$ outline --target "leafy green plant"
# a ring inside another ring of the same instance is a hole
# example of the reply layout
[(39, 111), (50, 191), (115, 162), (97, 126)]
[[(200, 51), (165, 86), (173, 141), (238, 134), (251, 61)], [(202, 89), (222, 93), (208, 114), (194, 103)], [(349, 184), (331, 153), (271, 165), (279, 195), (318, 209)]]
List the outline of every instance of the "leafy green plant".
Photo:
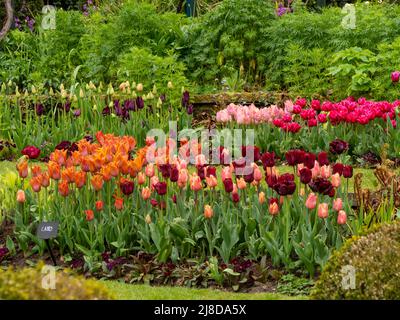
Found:
[(280, 293), (287, 295), (309, 295), (311, 289), (314, 283), (313, 280), (306, 278), (299, 277), (292, 274), (287, 274), (282, 276), (279, 280), (277, 287), (277, 292)]

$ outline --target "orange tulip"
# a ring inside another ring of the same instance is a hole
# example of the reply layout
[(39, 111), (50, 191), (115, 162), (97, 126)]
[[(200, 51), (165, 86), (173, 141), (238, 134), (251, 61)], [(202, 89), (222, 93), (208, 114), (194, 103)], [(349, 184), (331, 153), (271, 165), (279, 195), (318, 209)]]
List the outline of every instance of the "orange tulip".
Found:
[(210, 219), (212, 218), (214, 213), (213, 214), (213, 210), (210, 205), (205, 205), (204, 210), (204, 216), (206, 219)]
[(243, 178), (239, 178), (238, 180), (237, 178), (237, 183), (238, 189), (242, 190), (246, 188), (247, 185), (244, 179)]
[(100, 201), (96, 201), (95, 206), (97, 211), (102, 211), (104, 207), (104, 205), (103, 201), (99, 200)]
[(109, 165), (111, 176), (116, 177), (119, 175), (119, 169), (116, 163), (114, 162), (110, 163)]
[(216, 177), (214, 175), (210, 175), (208, 178), (206, 175), (206, 182), (208, 186), (208, 187), (212, 188), (216, 187), (218, 183)]
[(103, 187), (104, 181), (102, 176), (98, 174), (95, 174), (91, 179), (91, 183), (95, 191), (100, 191)]
[(146, 187), (142, 189), (141, 195), (144, 200), (145, 200), (149, 199), (151, 195), (151, 191), (150, 188)]
[(100, 173), (103, 176), (103, 180), (107, 182), (111, 180), (112, 176), (111, 175), (111, 169), (110, 165), (107, 165), (101, 168)]
[(32, 177), (30, 181), (30, 184), (34, 192), (40, 192), (41, 188), (41, 184), (42, 180), (41, 175), (37, 175), (39, 176)]
[(71, 183), (74, 182), (75, 174), (75, 168), (73, 167), (72, 167), (62, 170), (61, 175), (62, 180), (65, 180), (69, 182), (67, 183)]
[(138, 181), (138, 184), (141, 185), (145, 183), (146, 179), (146, 177), (144, 173), (143, 172), (139, 172), (137, 177)]
[(279, 207), (277, 203), (276, 202), (272, 202), (269, 206), (269, 213), (274, 216), (275, 214), (276, 216), (279, 212)]
[(86, 220), (87, 221), (92, 221), (94, 218), (94, 214), (93, 210), (85, 210)]
[(26, 200), (25, 192), (22, 190), (18, 190), (17, 193), (17, 202), (22, 203), (24, 203)]
[(35, 177), (41, 174), (42, 170), (43, 169), (39, 166), (35, 165), (36, 166), (32, 166), (31, 170), (32, 172), (32, 176)]
[(50, 156), (50, 160), (55, 162), (62, 166), (66, 163), (67, 155), (67, 150), (60, 150), (56, 149)]
[(48, 171), (50, 178), (52, 178), (54, 180), (60, 180), (61, 176), (61, 170), (59, 164), (55, 162), (51, 161), (49, 161), (48, 164)]
[(123, 159), (120, 161), (119, 168), (121, 170), (122, 174), (126, 175), (127, 174), (129, 173), (130, 168), (128, 160), (124, 159)]
[(25, 160), (27, 159), (21, 160), (23, 161), (18, 162), (16, 166), (20, 177), (22, 178), (26, 178), (28, 175), (28, 161)]
[(69, 186), (67, 181), (61, 181), (58, 186), (58, 190), (61, 196), (65, 197), (69, 195)]
[(80, 172), (75, 172), (74, 179), (75, 184), (78, 189), (82, 188), (86, 183), (86, 172), (82, 171), (78, 171)]
[(41, 175), (42, 176), (41, 183), (42, 187), (47, 188), (50, 184), (50, 178), (48, 173), (46, 172)]
[(122, 210), (123, 208), (123, 199), (121, 198), (116, 197), (115, 199), (115, 203), (114, 204), (116, 209), (118, 210)]

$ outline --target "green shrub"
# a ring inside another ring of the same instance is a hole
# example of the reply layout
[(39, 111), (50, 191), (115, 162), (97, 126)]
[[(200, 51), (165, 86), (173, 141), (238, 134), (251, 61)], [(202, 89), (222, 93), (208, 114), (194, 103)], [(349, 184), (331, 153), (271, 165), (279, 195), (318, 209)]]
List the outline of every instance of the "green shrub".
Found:
[(188, 27), (185, 50), (183, 52), (189, 72), (190, 78), (201, 84), (214, 82), (216, 78), (220, 81), (226, 77), (230, 77), (240, 70), (241, 76), (249, 82), (261, 81), (266, 67), (266, 27), (274, 21), (275, 15), (269, 1), (251, 0), (244, 1), (238, 0), (225, 0), (213, 10)]
[[(331, 256), (313, 290), (311, 294), (313, 299), (400, 299), (400, 222), (396, 222), (391, 224), (385, 224), (379, 227), (374, 228), (366, 234), (358, 238), (351, 239), (338, 251)], [(342, 268), (349, 265), (355, 268), (355, 288), (353, 289), (342, 286), (343, 275)]]
[(84, 64), (82, 72), (86, 80), (99, 80), (108, 81), (110, 77), (114, 76), (110, 69), (120, 56), (128, 53), (132, 47), (148, 48), (153, 55), (165, 56), (173, 48), (175, 43), (182, 35), (181, 26), (184, 22), (183, 15), (171, 13), (159, 14), (153, 5), (138, 2), (134, 0), (129, 0), (124, 2), (123, 6), (114, 8), (115, 11), (103, 13), (99, 11), (91, 15), (86, 24), (87, 32), (82, 40), (80, 50)]
[(177, 90), (172, 91), (175, 95), (175, 99), (180, 97), (181, 93), (181, 88), (187, 86), (188, 82), (184, 75), (185, 67), (182, 62), (177, 62), (176, 57), (172, 56), (163, 57), (152, 55), (148, 49), (133, 47), (126, 53), (121, 55), (111, 69), (109, 73), (115, 75), (119, 82), (123, 82), (127, 79), (142, 83), (148, 91), (156, 85), (157, 91), (164, 94), (171, 91), (167, 87), (168, 81), (171, 81)]
[(40, 264), (35, 268), (24, 268), (20, 270), (15, 270), (11, 268), (5, 271), (0, 271), (0, 300), (89, 300), (106, 300), (113, 299), (112, 294), (101, 284), (97, 281), (93, 280), (86, 280), (81, 276), (72, 276), (66, 271), (60, 271), (56, 272), (56, 278), (55, 289), (44, 289), (42, 286), (43, 277), (47, 274), (42, 274), (42, 268), (45, 264)]

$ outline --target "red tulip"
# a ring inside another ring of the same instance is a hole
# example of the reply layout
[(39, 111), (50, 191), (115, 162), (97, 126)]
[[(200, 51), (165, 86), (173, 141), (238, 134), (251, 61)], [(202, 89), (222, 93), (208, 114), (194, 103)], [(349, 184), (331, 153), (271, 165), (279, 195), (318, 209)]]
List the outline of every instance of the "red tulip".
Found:
[(37, 159), (39, 157), (41, 150), (37, 148), (34, 146), (27, 146), (20, 152), (24, 155), (28, 156), (30, 160), (31, 159)]

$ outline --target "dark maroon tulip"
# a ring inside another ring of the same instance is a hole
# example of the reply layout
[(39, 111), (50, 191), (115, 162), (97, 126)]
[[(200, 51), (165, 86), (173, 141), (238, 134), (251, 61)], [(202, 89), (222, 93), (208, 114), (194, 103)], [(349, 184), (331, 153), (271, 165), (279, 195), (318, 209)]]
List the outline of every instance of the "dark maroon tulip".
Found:
[(328, 180), (324, 178), (316, 178), (309, 183), (309, 185), (312, 190), (312, 191), (325, 195), (333, 196), (334, 195), (334, 188), (329, 180)]
[(316, 159), (316, 155), (312, 153), (305, 153), (304, 155), (303, 162), (304, 166), (305, 166), (309, 169), (313, 169), (313, 168), (315, 164)]
[(167, 191), (167, 184), (164, 182), (159, 182), (155, 184), (154, 187), (156, 191), (159, 195), (165, 195)]
[(131, 99), (127, 99), (129, 100), (125, 100), (124, 105), (124, 109), (128, 110), (129, 111), (135, 111), (136, 108), (135, 101)]
[(270, 198), (269, 201), (269, 205), (270, 205), (274, 203), (278, 204), (279, 206), (279, 200), (276, 198)]
[(219, 154), (219, 158), (220, 164), (225, 165), (229, 165), (231, 162), (231, 156), (230, 154), (226, 154), (227, 149), (226, 149), (222, 146), (221, 145), (218, 149)]
[(251, 155), (253, 155), (253, 161), (251, 162), (256, 162), (260, 160), (261, 158), (260, 149), (256, 146), (242, 146), (242, 157), (245, 157), (246, 159), (250, 159)]
[(30, 160), (31, 159), (37, 159), (39, 157), (41, 150), (37, 148), (34, 146), (27, 146), (20, 152), (24, 155), (28, 156)]
[(35, 109), (36, 115), (38, 116), (42, 116), (44, 113), (44, 107), (41, 103), (37, 103), (39, 104), (36, 104)]
[(182, 107), (187, 107), (189, 104), (190, 99), (190, 95), (188, 91), (186, 91), (182, 94), (182, 98), (181, 101)]
[(68, 113), (69, 112), (71, 107), (71, 103), (68, 101), (63, 105), (63, 109), (66, 110), (64, 111)]
[(244, 180), (248, 183), (252, 183), (254, 180), (254, 169), (252, 167), (248, 167), (244, 170), (246, 171), (247, 169), (249, 173), (250, 171), (250, 173), (243, 176)]
[(343, 165), (343, 177), (348, 178), (352, 178), (353, 176), (353, 167), (349, 165), (345, 165), (344, 167)]
[(228, 178), (223, 181), (224, 187), (226, 192), (231, 193), (233, 190), (233, 182), (231, 178)]
[(179, 175), (179, 171), (177, 167), (176, 166), (172, 166), (170, 172), (170, 180), (171, 182), (175, 182), (178, 181)]
[(305, 152), (301, 150), (289, 150), (285, 155), (286, 160), (288, 163), (288, 165), (293, 166), (303, 163), (303, 159), (305, 154)]
[(338, 173), (339, 175), (343, 175), (343, 168), (344, 168), (343, 164), (339, 163), (335, 163), (332, 167), (332, 173), (334, 174)]
[(206, 175), (205, 171), (205, 167), (203, 166), (197, 166), (197, 173), (201, 180), (204, 180)]
[(318, 155), (318, 162), (320, 165), (321, 166), (325, 165), (329, 165), (329, 161), (327, 152), (320, 152)]
[(170, 177), (171, 169), (171, 165), (169, 164), (160, 164), (158, 168), (161, 173), (163, 177), (164, 178), (168, 178)]
[(177, 201), (177, 196), (175, 194), (172, 196), (172, 200), (174, 204), (175, 203), (176, 205)]
[(144, 107), (144, 101), (142, 97), (138, 96), (136, 99), (136, 105), (137, 109), (143, 109)]
[(79, 109), (76, 110), (75, 109), (73, 113), (74, 117), (78, 118), (76, 117), (79, 117), (81, 114), (81, 110)]
[(212, 176), (216, 177), (216, 167), (212, 166), (208, 166), (206, 170), (206, 176), (209, 177), (210, 175), (214, 175)]
[(71, 146), (71, 142), (69, 141), (63, 141), (59, 143), (55, 148), (55, 149), (60, 150), (68, 150)]
[(300, 173), (300, 179), (301, 183), (306, 184), (307, 184), (311, 181), (312, 177), (312, 172), (309, 168), (305, 167), (307, 168), (302, 168), (299, 173)]
[(111, 110), (110, 107), (106, 106), (102, 111), (102, 115), (105, 116), (109, 115), (111, 114)]
[(275, 175), (266, 175), (265, 179), (267, 183), (270, 188), (274, 188), (273, 187), (277, 182), (277, 176)]
[(237, 193), (232, 193), (232, 201), (235, 203), (239, 202), (240, 200), (239, 194)]
[(330, 144), (330, 152), (334, 154), (341, 154), (347, 151), (349, 147), (349, 145), (346, 141), (338, 139), (334, 139)]
[(121, 182), (120, 183), (120, 189), (123, 194), (128, 196), (132, 194), (134, 190), (134, 182), (127, 179), (125, 179)]
[(293, 194), (295, 192), (296, 186), (295, 182), (294, 181), (294, 175), (292, 174), (287, 173), (278, 177), (277, 181), (278, 182), (273, 185), (273, 189), (280, 195), (284, 196)]
[(273, 152), (266, 152), (261, 156), (261, 160), (263, 164), (264, 169), (268, 167), (272, 167), (275, 166), (275, 153)]

